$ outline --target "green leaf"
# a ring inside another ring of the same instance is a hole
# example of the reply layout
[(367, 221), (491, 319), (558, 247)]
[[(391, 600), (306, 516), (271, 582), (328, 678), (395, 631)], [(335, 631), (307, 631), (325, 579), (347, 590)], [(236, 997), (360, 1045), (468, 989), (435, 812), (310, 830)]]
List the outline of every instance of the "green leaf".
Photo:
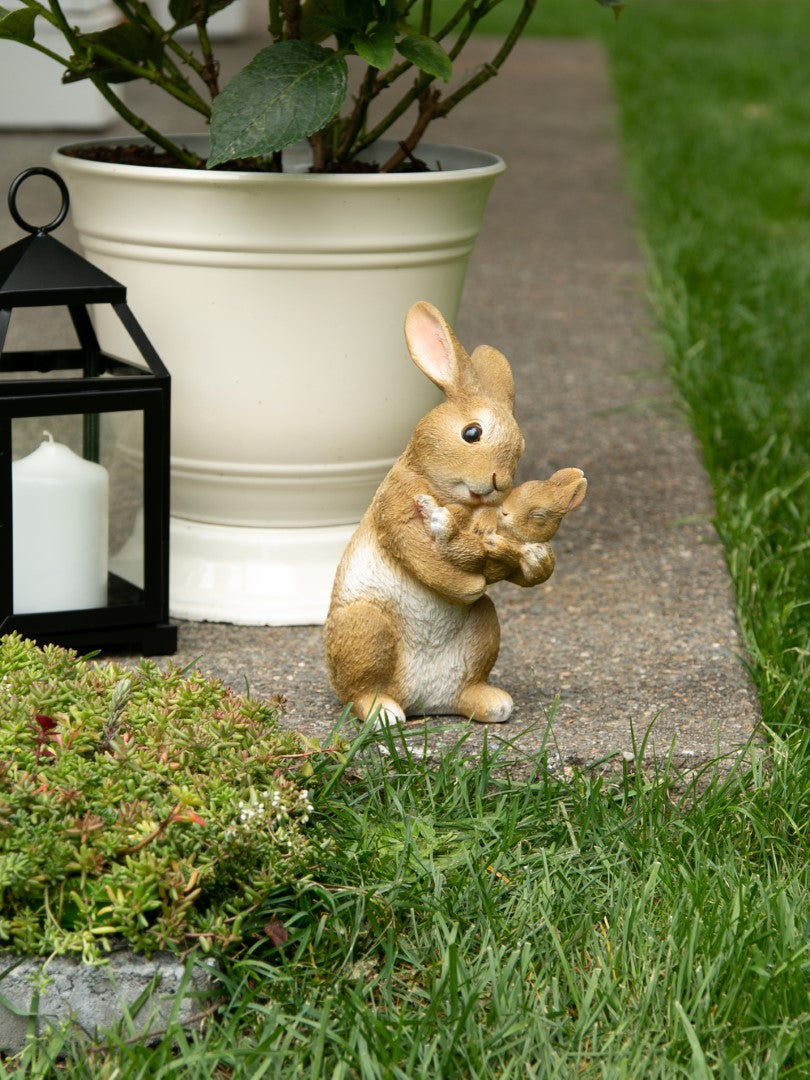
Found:
[(319, 42), (334, 35), (342, 45), (349, 41), (353, 33), (364, 33), (375, 18), (374, 4), (369, 0), (310, 0), (305, 1), (302, 12), (301, 35), (303, 40)]
[(162, 65), (163, 49), (161, 42), (149, 34), (140, 26), (134, 23), (126, 22), (95, 32), (76, 35), (83, 50), (71, 60), (86, 67), (86, 72), (67, 72), (63, 78), (64, 82), (80, 81), (92, 73), (100, 75), (105, 82), (113, 83), (130, 81), (140, 77), (121, 67), (112, 58), (99, 56), (95, 51), (95, 46), (101, 46), (114, 53), (123, 60), (144, 68), (148, 66), (158, 68)]
[(170, 0), (169, 7), (169, 12), (174, 24), (179, 27), (184, 27), (195, 23), (195, 16), (201, 15), (203, 22), (207, 21), (212, 15), (229, 6), (235, 0)]
[(452, 76), (452, 63), (448, 55), (437, 42), (426, 36), (413, 34), (402, 38), (396, 45), (397, 50), (402, 56), (424, 72), (448, 82)]
[(170, 0), (168, 8), (171, 18), (177, 26), (186, 26), (194, 23), (195, 7), (194, 0)]
[(355, 34), (352, 43), (357, 54), (370, 65), (378, 69), (383, 70), (389, 66), (393, 57), (395, 42), (395, 35), (392, 27), (386, 25), (379, 27), (370, 34)]
[(348, 70), (344, 58), (332, 50), (297, 40), (276, 43), (261, 50), (251, 62), (228, 83), (213, 103), (210, 131), (211, 147), (208, 167), (240, 158), (268, 155), (312, 134), (327, 125), (335, 116), (346, 97)]
[(0, 7), (0, 39), (14, 40), (23, 43), (29, 43), (34, 40), (35, 32), (34, 25), (36, 17), (36, 12), (26, 8), (10, 10)]

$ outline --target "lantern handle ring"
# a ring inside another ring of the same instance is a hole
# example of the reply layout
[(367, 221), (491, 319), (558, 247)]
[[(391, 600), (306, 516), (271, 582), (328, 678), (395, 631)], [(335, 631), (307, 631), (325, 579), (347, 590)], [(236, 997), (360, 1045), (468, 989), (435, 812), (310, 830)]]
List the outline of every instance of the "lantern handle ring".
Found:
[[(15, 222), (24, 230), (33, 234), (46, 234), (57, 228), (64, 220), (67, 215), (69, 207), (69, 195), (67, 187), (63, 179), (54, 171), (45, 167), (31, 167), (22, 172), (13, 180), (9, 189), (8, 204), (11, 215)], [(61, 206), (57, 214), (50, 223), (43, 225), (33, 225), (24, 219), (17, 208), (16, 201), (18, 191), (25, 180), (34, 175), (45, 175), (54, 181), (59, 189), (62, 197)]]

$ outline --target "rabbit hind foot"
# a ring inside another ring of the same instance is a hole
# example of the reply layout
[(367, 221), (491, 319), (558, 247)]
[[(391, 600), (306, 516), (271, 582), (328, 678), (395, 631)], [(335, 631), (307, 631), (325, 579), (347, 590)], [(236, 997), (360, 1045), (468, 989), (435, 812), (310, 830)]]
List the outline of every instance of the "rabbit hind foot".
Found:
[(354, 712), (363, 723), (373, 719), (373, 730), (380, 730), (406, 723), (406, 717), (404, 711), (397, 701), (387, 695), (378, 693), (372, 696), (360, 696), (354, 703)]
[(513, 707), (513, 702), (511, 697), (507, 692), (486, 683), (478, 683), (466, 687), (459, 696), (458, 705), (460, 713), (479, 723), (503, 723), (509, 720)]

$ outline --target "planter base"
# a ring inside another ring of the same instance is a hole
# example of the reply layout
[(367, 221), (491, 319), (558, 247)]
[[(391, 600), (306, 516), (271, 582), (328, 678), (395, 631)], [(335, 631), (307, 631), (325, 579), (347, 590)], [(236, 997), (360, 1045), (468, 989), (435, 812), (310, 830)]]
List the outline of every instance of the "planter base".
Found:
[(170, 578), (170, 614), (175, 618), (250, 625), (318, 625), (325, 621), (335, 572), (342, 553), (357, 525), (298, 528), (256, 528), (213, 525), (172, 517), (170, 528), (171, 561)]

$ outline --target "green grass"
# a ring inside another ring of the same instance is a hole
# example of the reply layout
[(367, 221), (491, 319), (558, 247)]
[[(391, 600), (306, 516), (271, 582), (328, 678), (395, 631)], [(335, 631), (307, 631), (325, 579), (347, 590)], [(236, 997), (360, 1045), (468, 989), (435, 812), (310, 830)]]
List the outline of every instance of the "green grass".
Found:
[[(769, 787), (754, 756), (721, 781), (716, 774), (676, 796), (665, 762), (652, 776), (629, 771), (617, 782), (549, 774), (542, 760), (526, 780), (504, 780), (498, 753), (466, 762), (463, 743), (437, 765), (410, 759), (392, 734), (377, 755), (367, 735), (354, 748), (364, 756), (361, 780), (340, 774), (329, 760), (316, 765), (316, 814), (327, 817), (341, 844), (306, 883), (277, 890), (254, 916), (255, 945), (222, 973), (225, 1002), (199, 1035), (174, 1030), (152, 1049), (114, 1035), (101, 1045), (67, 1043), (60, 1037), (31, 1043), (15, 1075), (47, 1076), (59, 1048), (68, 1056), (56, 1069), (72, 1077), (439, 1077), (774, 1077), (807, 1075), (810, 1047), (807, 989), (810, 973), (807, 818), (810, 784), (796, 787), (792, 757), (802, 746), (777, 741)], [(268, 919), (283, 921), (291, 937), (281, 949), (270, 946), (260, 929)]]
[(736, 590), (741, 622), (767, 721), (774, 726), (805, 721), (810, 713), (810, 334), (810, 82), (803, 45), (810, 34), (810, 7), (799, 0), (664, 3), (648, 1), (627, 10), (620, 21), (625, 34), (610, 33), (609, 48), (620, 102), (627, 157), (649, 252), (652, 296), (670, 366), (702, 446), (715, 491), (719, 527)]
[[(547, 772), (542, 761), (526, 780), (505, 780), (496, 754), (467, 765), (463, 746), (430, 769), (405, 757), (393, 736), (379, 758), (365, 735), (353, 750), (365, 768), (360, 778), (324, 758), (311, 779), (316, 814), (337, 838), (335, 852), (296, 886), (275, 892), (256, 913), (247, 953), (226, 962), (221, 981), (227, 1001), (198, 1033), (173, 1031), (151, 1049), (114, 1035), (102, 1045), (66, 1045), (60, 1036), (31, 1044), (11, 1075), (91, 1077), (570, 1077), (807, 1077), (810, 1073), (810, 737), (808, 730), (810, 387), (810, 281), (810, 76), (804, 44), (810, 39), (810, 7), (805, 0), (635, 0), (618, 21), (586, 0), (547, 0), (537, 30), (602, 35), (616, 82), (628, 170), (649, 256), (651, 300), (668, 362), (704, 451), (751, 661), (769, 729), (767, 768), (753, 749), (730, 773), (709, 771), (684, 791), (664, 762), (646, 778), (630, 769), (617, 781)], [(274, 948), (261, 928), (280, 919), (291, 933), (286, 945)]]

